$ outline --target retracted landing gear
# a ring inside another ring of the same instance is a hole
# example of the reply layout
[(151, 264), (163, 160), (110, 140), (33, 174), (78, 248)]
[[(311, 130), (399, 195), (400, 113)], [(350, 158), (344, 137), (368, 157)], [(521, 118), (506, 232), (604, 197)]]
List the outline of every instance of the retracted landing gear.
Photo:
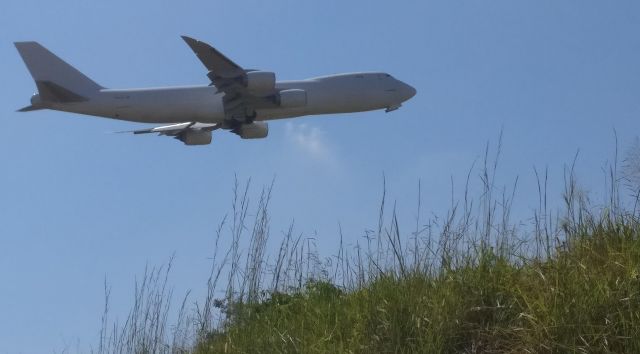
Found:
[(401, 104), (395, 104), (397, 105), (393, 105), (386, 108), (385, 112), (388, 113), (396, 110), (400, 108), (401, 106)]

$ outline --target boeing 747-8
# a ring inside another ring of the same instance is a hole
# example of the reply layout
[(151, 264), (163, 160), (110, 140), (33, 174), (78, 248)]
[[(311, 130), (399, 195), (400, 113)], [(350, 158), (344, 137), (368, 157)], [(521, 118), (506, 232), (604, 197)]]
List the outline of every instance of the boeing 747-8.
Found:
[(272, 72), (244, 69), (206, 43), (184, 36), (184, 40), (206, 68), (211, 85), (205, 86), (164, 87), (140, 89), (108, 89), (98, 84), (36, 42), (15, 42), (16, 47), (36, 83), (38, 92), (32, 96), (30, 105), (19, 110), (21, 112), (48, 109), (136, 122), (165, 124), (154, 128), (130, 131), (135, 134), (154, 133), (173, 137), (188, 145), (206, 145), (212, 141), (212, 131), (219, 129), (229, 130), (245, 139), (265, 138), (268, 133), (268, 120), (314, 115), (358, 112), (385, 109), (389, 112), (399, 108), (401, 104), (416, 94), (416, 89), (386, 73), (368, 72), (331, 75), (296, 81), (276, 81), (276, 75)]

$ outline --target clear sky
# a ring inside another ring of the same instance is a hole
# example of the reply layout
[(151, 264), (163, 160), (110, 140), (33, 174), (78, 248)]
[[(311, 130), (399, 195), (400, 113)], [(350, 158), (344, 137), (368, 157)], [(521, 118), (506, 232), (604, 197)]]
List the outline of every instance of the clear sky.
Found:
[[(560, 180), (563, 166), (580, 150), (578, 169), (581, 181), (597, 196), (601, 191), (604, 164), (614, 156), (614, 128), (622, 148), (640, 133), (640, 1), (535, 0), (441, 1), (316, 0), (264, 1), (153, 1), (3, 0), (0, 12), (0, 57), (2, 61), (0, 168), (0, 353), (41, 353), (96, 344), (103, 302), (103, 278), (112, 285), (113, 312), (122, 318), (130, 306), (135, 276), (142, 274), (145, 264), (160, 265), (176, 252), (171, 282), (177, 295), (193, 288), (196, 299), (205, 287), (215, 228), (229, 208), (234, 177), (252, 178), (254, 200), (260, 187), (276, 177), (272, 209), (272, 237), (274, 241), (294, 218), (299, 232), (315, 236), (322, 252), (333, 252), (340, 222), (348, 242), (355, 242), (365, 228), (375, 227), (383, 173), (386, 177), (390, 196), (399, 203), (404, 221), (413, 219), (418, 179), (422, 180), (423, 210), (440, 213), (449, 205), (451, 176), (459, 186), (472, 162), (482, 155), (485, 143), (504, 130), (503, 153), (499, 174), (505, 184), (521, 176), (515, 207), (525, 217), (535, 205), (533, 167), (548, 168), (552, 179)], [(35, 39), (104, 86), (114, 88), (208, 83), (203, 67), (180, 38), (183, 34), (206, 40), (242, 66), (275, 71), (280, 79), (295, 79), (349, 71), (385, 71), (417, 88), (419, 94), (398, 111), (312, 117), (271, 123), (268, 139), (246, 142), (227, 132), (215, 132), (212, 146), (188, 147), (167, 138), (110, 134), (115, 131), (141, 128), (137, 124), (50, 111), (14, 113), (27, 103), (35, 87), (12, 42)]]

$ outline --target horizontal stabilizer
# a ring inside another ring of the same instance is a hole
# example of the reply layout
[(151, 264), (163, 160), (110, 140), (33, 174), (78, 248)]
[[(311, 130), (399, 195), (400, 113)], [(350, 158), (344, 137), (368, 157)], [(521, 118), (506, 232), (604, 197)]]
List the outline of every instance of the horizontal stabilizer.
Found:
[(44, 109), (43, 108), (36, 106), (31, 105), (24, 107), (16, 111), (19, 112), (26, 112), (38, 110)]
[(49, 81), (36, 81), (36, 85), (41, 99), (45, 101), (52, 102), (58, 102), (62, 103), (77, 102), (87, 101), (88, 99), (54, 83)]

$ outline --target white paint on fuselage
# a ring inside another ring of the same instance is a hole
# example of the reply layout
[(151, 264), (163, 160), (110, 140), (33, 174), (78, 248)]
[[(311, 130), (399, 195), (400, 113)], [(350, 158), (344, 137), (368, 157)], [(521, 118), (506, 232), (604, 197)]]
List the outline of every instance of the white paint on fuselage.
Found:
[(291, 89), (295, 88), (304, 89), (307, 93), (307, 106), (293, 109), (272, 109), (258, 110), (258, 119), (263, 120), (276, 119), (307, 115), (329, 114), (359, 112), (381, 109), (401, 103), (415, 94), (415, 90), (409, 86), (384, 73), (353, 73), (321, 77), (300, 81), (282, 81), (275, 86), (279, 89)]
[(95, 96), (89, 97), (89, 101), (66, 104), (54, 104), (52, 109), (129, 121), (149, 123), (167, 123), (192, 121), (214, 123), (223, 120), (224, 114), (222, 100), (223, 94), (216, 92), (216, 87), (202, 86), (185, 86), (183, 87), (166, 87), (139, 89), (105, 89), (98, 92)]
[[(153, 123), (167, 123), (190, 122), (214, 123), (221, 122), (225, 117), (222, 97), (224, 93), (216, 93), (216, 88), (212, 86), (186, 86), (184, 87), (166, 87), (143, 89), (103, 89), (83, 102), (59, 104), (53, 103), (48, 108), (64, 111), (136, 122)], [(320, 77), (297, 81), (281, 81), (276, 84), (276, 89), (304, 89), (307, 94), (307, 103), (305, 107), (286, 109), (279, 108), (271, 109), (258, 109), (256, 120), (269, 120), (308, 115), (345, 113), (375, 110), (399, 105), (415, 95), (415, 89), (385, 73), (352, 73)]]

